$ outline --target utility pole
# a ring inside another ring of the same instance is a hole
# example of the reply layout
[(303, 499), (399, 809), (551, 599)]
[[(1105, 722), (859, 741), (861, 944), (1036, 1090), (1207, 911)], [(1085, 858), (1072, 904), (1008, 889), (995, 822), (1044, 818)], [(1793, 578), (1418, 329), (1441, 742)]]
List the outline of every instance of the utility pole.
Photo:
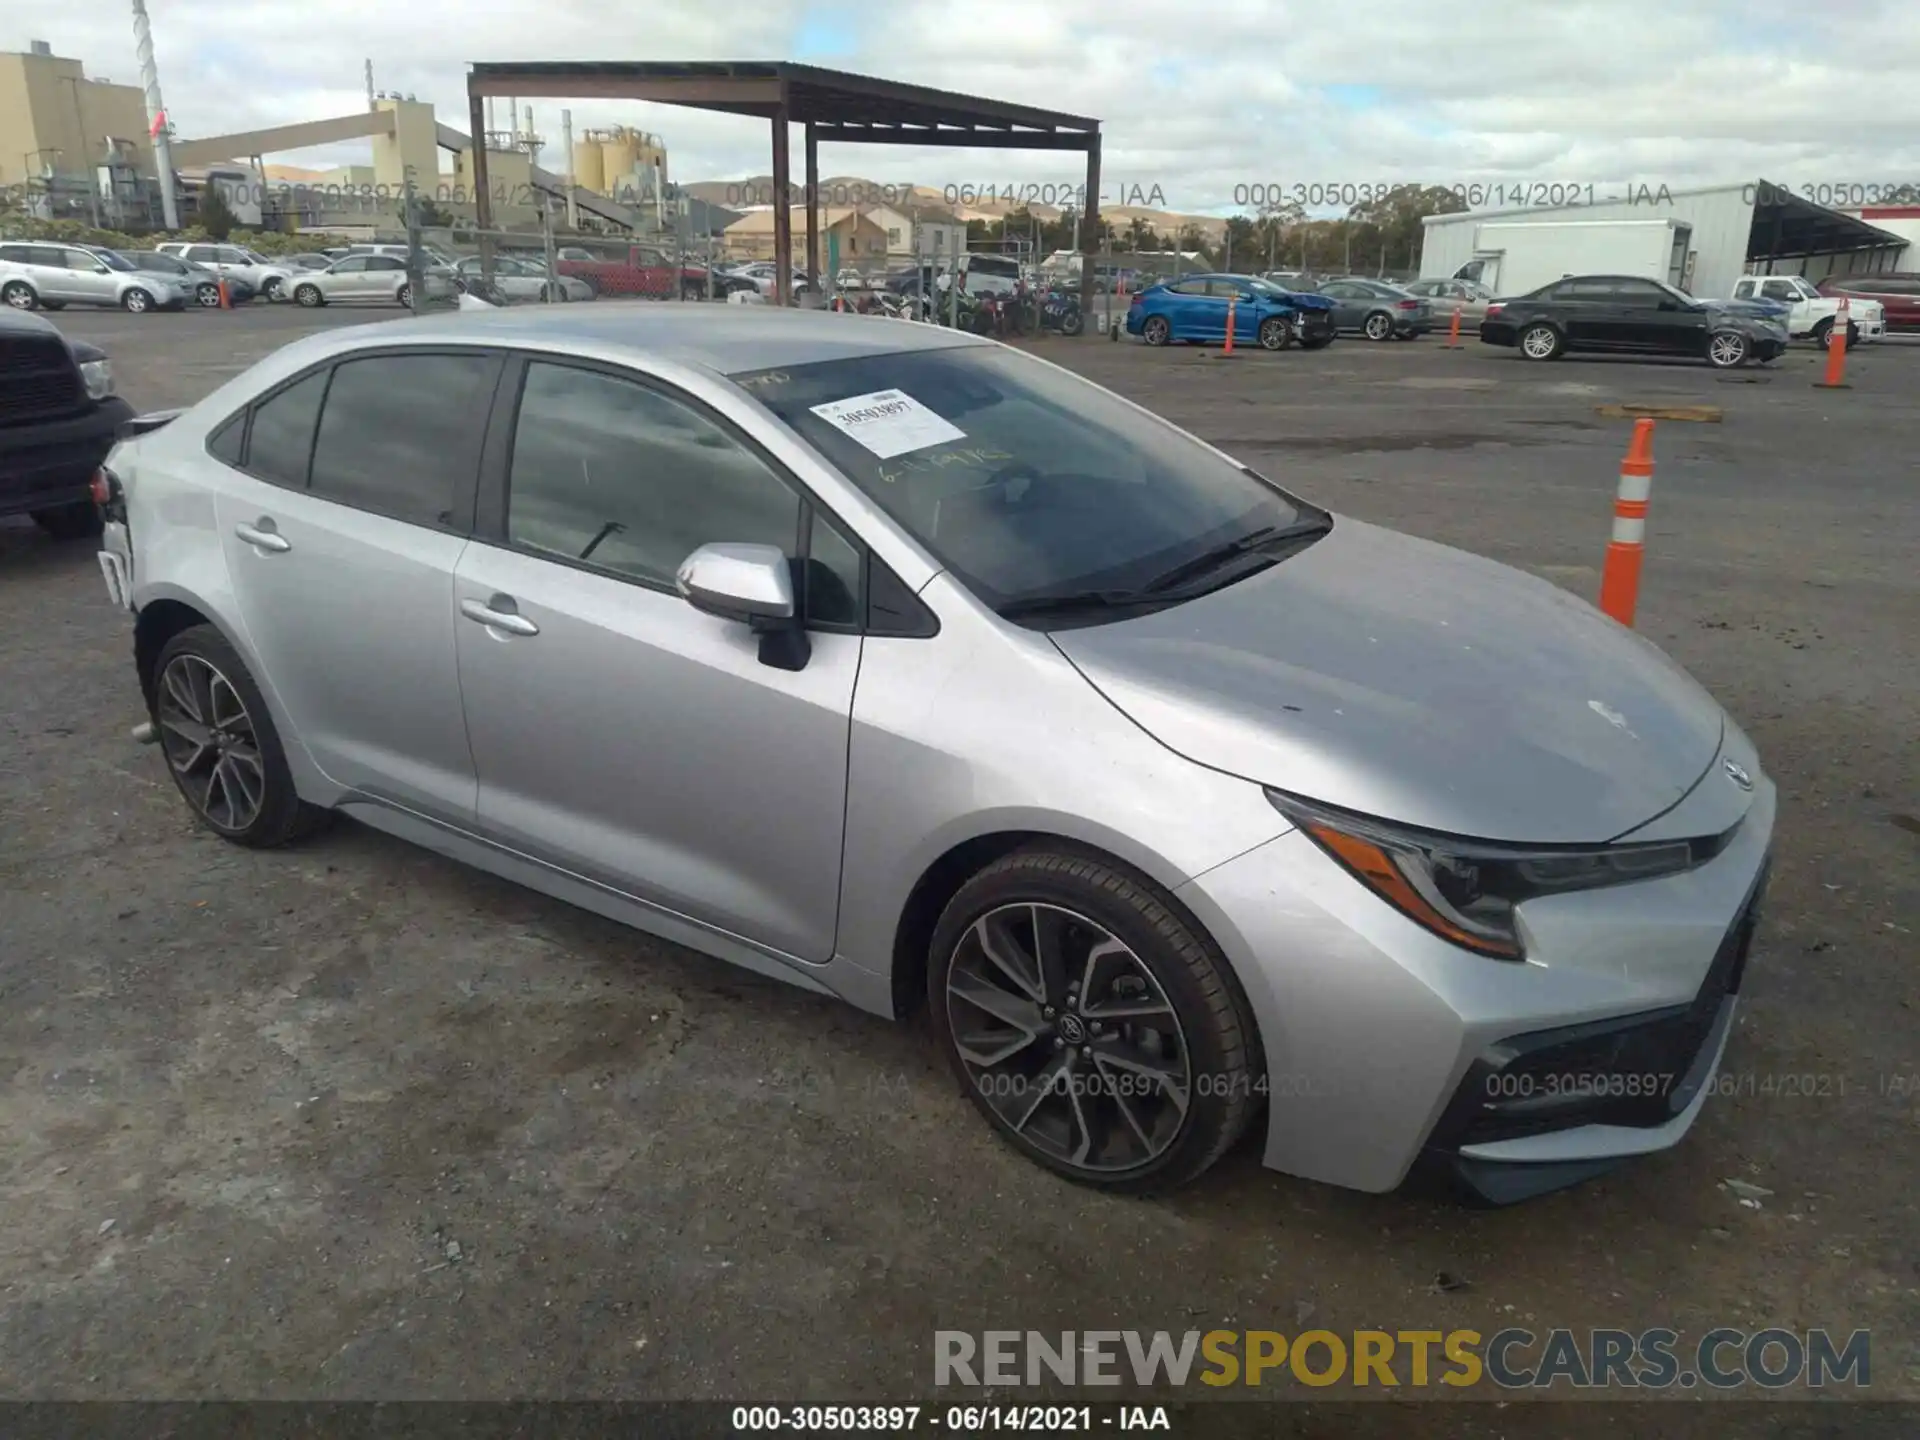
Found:
[(577, 232), (579, 224), (577, 200), (575, 194), (577, 183), (574, 158), (574, 146), (571, 113), (570, 109), (563, 109), (562, 114), (563, 143), (566, 160), (566, 192), (568, 227)]
[(171, 231), (178, 231), (180, 224), (170, 143), (170, 125), (166, 115), (158, 80), (150, 24), (144, 0), (132, 0), (136, 45), (142, 83), (152, 131), (155, 162), (159, 183), (164, 226)]

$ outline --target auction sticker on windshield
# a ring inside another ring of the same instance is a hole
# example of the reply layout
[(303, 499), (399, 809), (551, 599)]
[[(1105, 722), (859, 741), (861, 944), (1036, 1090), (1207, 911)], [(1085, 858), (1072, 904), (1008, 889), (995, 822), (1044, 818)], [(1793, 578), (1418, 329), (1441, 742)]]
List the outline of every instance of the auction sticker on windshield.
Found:
[(964, 438), (965, 433), (919, 401), (897, 389), (888, 389), (810, 407), (812, 413), (838, 428), (881, 460)]

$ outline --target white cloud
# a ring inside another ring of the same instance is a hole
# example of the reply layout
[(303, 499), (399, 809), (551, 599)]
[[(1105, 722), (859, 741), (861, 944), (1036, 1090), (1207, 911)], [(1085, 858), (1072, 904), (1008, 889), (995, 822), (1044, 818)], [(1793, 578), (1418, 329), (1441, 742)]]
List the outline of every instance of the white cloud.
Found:
[[(1101, 118), (1106, 188), (1158, 186), (1175, 208), (1221, 210), (1249, 183), (1506, 182), (1691, 185), (1763, 177), (1788, 182), (1920, 183), (1920, 7), (1907, 0), (1831, 0), (1819, 7), (1779, 0), (1487, 0), (1475, 6), (1435, 6), (1420, 0), (1351, 0), (1311, 11), (1270, 0), (1218, 0), (1199, 11), (1134, 0), (898, 0), (891, 3), (660, 0), (637, 9), (566, 0), (519, 4), (305, 0), (297, 14), (227, 0), (149, 0), (162, 82), (178, 133), (192, 137), (351, 112), (363, 106), (362, 65), (370, 50), (378, 86), (433, 100), (444, 123), (465, 130), (464, 65), (468, 60), (810, 57), (794, 49), (818, 21), (852, 37), (853, 51), (814, 62)], [(576, 127), (629, 123), (663, 135), (678, 179), (741, 177), (769, 169), (766, 126), (753, 120), (653, 105), (532, 101), (559, 168), (559, 110), (568, 104)], [(1059, 183), (1080, 178), (1077, 154), (829, 146), (822, 170), (894, 183)], [(18, 49), (35, 37), (125, 83), (138, 79), (131, 22), (124, 0), (72, 0), (0, 41)], [(315, 165), (359, 157), (352, 146), (273, 158)]]

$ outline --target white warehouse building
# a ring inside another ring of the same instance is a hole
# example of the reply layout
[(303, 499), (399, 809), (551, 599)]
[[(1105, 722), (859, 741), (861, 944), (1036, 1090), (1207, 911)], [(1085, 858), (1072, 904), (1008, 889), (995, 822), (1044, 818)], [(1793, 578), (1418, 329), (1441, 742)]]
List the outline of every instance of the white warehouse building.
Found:
[[(1861, 216), (1818, 204), (1783, 185), (1759, 181), (1677, 191), (1646, 186), (1630, 187), (1625, 195), (1588, 204), (1468, 212), (1425, 217), (1420, 275), (1423, 280), (1469, 275), (1504, 293), (1518, 293), (1560, 275), (1517, 286), (1519, 266), (1500, 258), (1538, 224), (1582, 244), (1555, 244), (1556, 252), (1580, 256), (1573, 264), (1586, 273), (1648, 273), (1647, 263), (1628, 264), (1629, 232), (1667, 227), (1671, 260), (1658, 275), (1699, 296), (1728, 296), (1739, 276), (1756, 273), (1803, 275), (1816, 283), (1832, 275), (1900, 269), (1909, 238)], [(1622, 259), (1608, 261), (1608, 235), (1620, 235)], [(1654, 253), (1670, 253), (1655, 240)], [(1648, 222), (1635, 228), (1617, 222)]]

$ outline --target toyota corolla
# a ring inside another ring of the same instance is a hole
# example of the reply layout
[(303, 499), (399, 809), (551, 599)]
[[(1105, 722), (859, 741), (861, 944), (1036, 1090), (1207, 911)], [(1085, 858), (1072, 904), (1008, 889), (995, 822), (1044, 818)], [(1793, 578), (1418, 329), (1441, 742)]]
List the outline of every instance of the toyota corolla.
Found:
[(889, 1017), (928, 1005), (938, 1043), (986, 1120), (1014, 1149), (1076, 1181), (1136, 1191), (1192, 1180), (1254, 1127), (1270, 1167), (1375, 1192), (1431, 1171), (1498, 1202), (1521, 1198), (1676, 1143), (1696, 1119), (1727, 1038), (1766, 873), (1776, 796), (1748, 739), (1706, 692), (1654, 646), (1554, 585), (1473, 555), (1334, 514), (1146, 411), (1052, 364), (943, 328), (793, 311), (539, 307), (335, 330), (291, 344), (180, 414), (147, 417), (108, 459), (104, 577), (133, 618), (138, 683), (159, 749), (191, 811), (229, 841), (273, 847), (340, 813), (669, 939)]

